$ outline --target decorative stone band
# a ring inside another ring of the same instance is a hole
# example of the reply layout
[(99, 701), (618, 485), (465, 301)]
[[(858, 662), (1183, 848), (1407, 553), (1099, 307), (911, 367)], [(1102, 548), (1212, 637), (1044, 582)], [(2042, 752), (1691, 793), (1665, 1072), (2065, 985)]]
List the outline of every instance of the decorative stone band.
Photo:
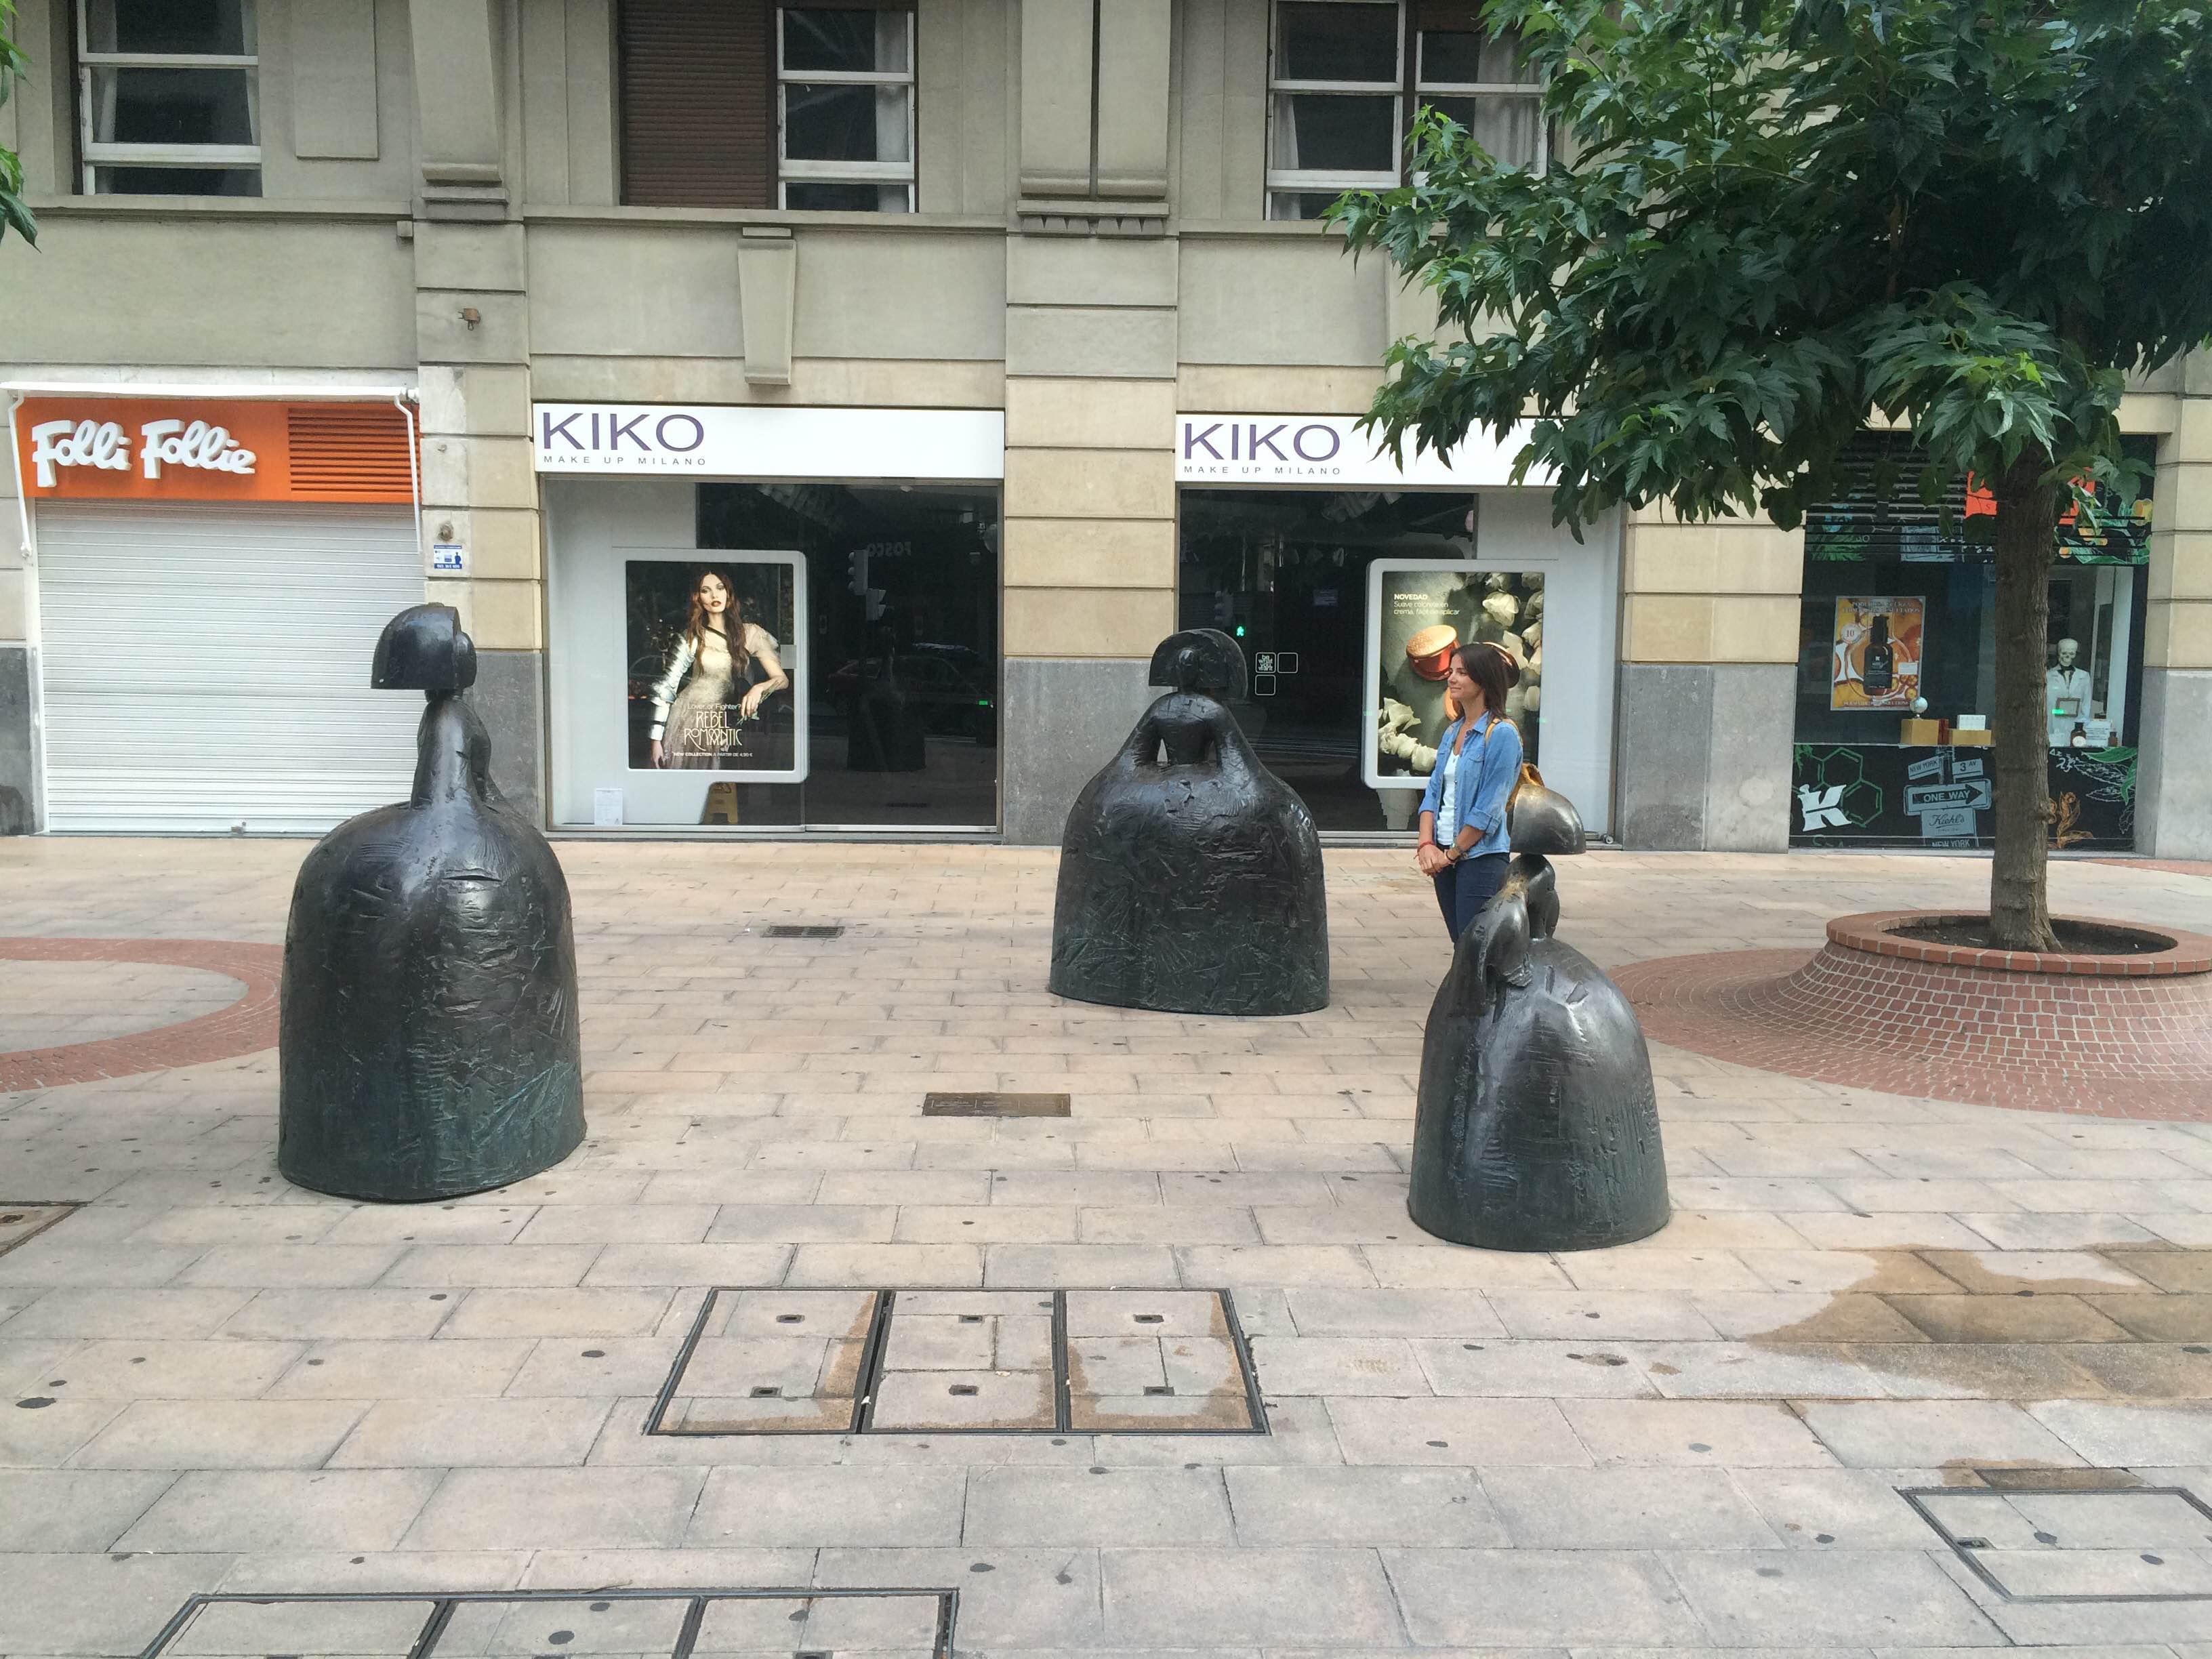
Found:
[(2212, 938), (2166, 927), (2136, 927), (2095, 918), (2062, 916), (2053, 919), (2084, 927), (2151, 933), (2172, 941), (2168, 950), (2130, 954), (2019, 952), (1949, 945), (1902, 937), (1892, 930), (1901, 926), (1969, 920), (1954, 913), (1918, 910), (1895, 910), (1858, 914), (1829, 921), (1826, 933), (1832, 945), (1904, 960), (2008, 973), (2082, 977), (2155, 978), (2212, 973)]
[(240, 982), (240, 999), (216, 1012), (146, 1031), (73, 1044), (0, 1053), (0, 1093), (58, 1086), (233, 1059), (274, 1046), (277, 1033), (277, 995), (282, 946), (233, 941), (15, 937), (0, 939), (0, 959), (20, 961), (94, 961), (149, 963), (197, 969), (223, 975)]

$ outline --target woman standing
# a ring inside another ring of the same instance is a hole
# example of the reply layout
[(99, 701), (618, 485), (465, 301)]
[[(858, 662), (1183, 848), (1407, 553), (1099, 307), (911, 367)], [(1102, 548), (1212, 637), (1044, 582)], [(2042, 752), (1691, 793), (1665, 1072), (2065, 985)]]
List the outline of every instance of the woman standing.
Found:
[(1447, 929), (1454, 944), (1499, 888), (1507, 872), (1509, 842), (1506, 804), (1521, 771), (1523, 748), (1516, 728), (1504, 715), (1507, 694), (1519, 680), (1519, 666), (1502, 646), (1480, 641), (1462, 646), (1454, 655), (1446, 682), (1448, 695), (1460, 713), (1439, 741), (1437, 763), (1431, 774), (1420, 811), (1417, 866), (1432, 878)]
[(695, 580), (687, 622), (660, 680), (654, 685), (649, 760), (653, 768), (704, 769), (720, 767), (738, 746), (738, 736), (731, 714), (739, 722), (754, 718), (765, 698), (791, 684), (779, 660), (776, 641), (757, 623), (744, 622), (731, 582), (720, 572), (708, 568)]

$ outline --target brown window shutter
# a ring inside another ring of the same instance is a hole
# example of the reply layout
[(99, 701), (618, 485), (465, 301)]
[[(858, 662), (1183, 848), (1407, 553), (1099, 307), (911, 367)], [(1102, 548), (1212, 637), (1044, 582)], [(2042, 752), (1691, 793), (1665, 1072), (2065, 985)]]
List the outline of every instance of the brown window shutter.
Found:
[(618, 21), (623, 203), (636, 206), (773, 207), (774, 90), (772, 8), (769, 0), (622, 0)]
[(1480, 16), (1482, 0), (1417, 0), (1414, 10), (1414, 26), (1417, 29), (1474, 33), (1483, 32)]

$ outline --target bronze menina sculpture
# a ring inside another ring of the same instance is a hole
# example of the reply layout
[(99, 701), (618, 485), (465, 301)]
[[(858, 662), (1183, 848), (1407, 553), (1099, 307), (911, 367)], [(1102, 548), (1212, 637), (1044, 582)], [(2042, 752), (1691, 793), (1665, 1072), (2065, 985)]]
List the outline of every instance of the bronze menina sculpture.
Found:
[(1195, 629), (1173, 635), (1155, 651), (1149, 683), (1172, 688), (1147, 709), (1119, 752), (1080, 793), (1066, 822), (1056, 896), (1050, 988), (1062, 996), (1103, 1004), (1164, 1011), (1242, 1016), (1297, 1014), (1328, 1006), (1328, 954), (1321, 847), (1310, 811), (1293, 793), (1263, 766), (1220, 698), (1243, 696), (1246, 665), (1236, 641), (1216, 629)]
[(1553, 937), (1560, 911), (1549, 856), (1582, 853), (1584, 830), (1572, 805), (1556, 793), (1527, 781), (1510, 812), (1514, 865), (1507, 881), (1462, 938), (1426, 1024), (1412, 1153), (1408, 1212), (1425, 1231), (1453, 1242), (1509, 1251), (1576, 1250), (1626, 1243), (1662, 1228), (1671, 1212), (1647, 1044), (1626, 997), (1593, 963)]
[(376, 648), (372, 685), (427, 693), (411, 800), (362, 814), (335, 829), (307, 855), (295, 884), (286, 940), (281, 1009), (279, 1169), (288, 1180), (319, 1191), (382, 1201), (426, 1201), (501, 1186), (549, 1168), (576, 1147), (584, 1133), (574, 954), (568, 889), (549, 844), (490, 783), (486, 728), (459, 694), (476, 679), (475, 648), (451, 607), (426, 604), (402, 612), (386, 626)]

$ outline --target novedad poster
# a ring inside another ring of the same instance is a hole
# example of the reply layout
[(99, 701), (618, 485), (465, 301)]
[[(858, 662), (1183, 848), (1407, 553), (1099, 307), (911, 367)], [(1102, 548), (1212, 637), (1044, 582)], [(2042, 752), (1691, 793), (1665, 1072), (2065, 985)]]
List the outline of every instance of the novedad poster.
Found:
[(1919, 596), (1839, 596), (1837, 599), (1832, 644), (1831, 711), (1911, 709), (1920, 691), (1924, 626), (1924, 603)]

